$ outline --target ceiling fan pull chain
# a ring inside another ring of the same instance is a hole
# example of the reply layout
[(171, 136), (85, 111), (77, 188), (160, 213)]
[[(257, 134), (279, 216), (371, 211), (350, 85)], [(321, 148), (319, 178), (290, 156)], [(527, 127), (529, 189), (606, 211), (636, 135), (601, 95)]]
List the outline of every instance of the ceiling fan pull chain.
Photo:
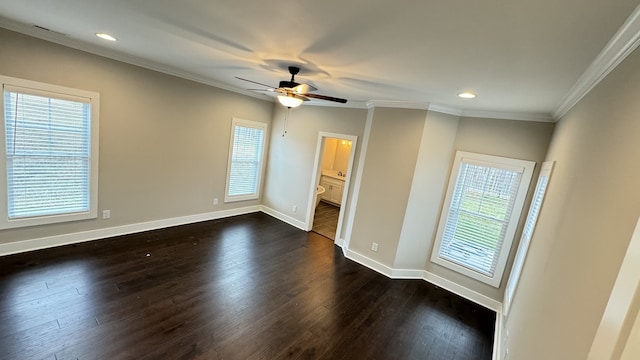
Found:
[(284, 122), (284, 126), (282, 136), (283, 138), (287, 132), (288, 121), (289, 113), (291, 108), (289, 107), (288, 107), (286, 112)]

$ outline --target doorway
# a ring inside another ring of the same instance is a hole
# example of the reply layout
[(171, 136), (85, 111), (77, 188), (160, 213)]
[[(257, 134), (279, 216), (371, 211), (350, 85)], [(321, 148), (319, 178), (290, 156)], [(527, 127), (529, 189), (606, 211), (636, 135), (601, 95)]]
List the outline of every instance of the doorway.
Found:
[[(333, 240), (336, 244), (341, 246), (344, 240), (341, 235), (345, 210), (348, 206), (347, 202), (357, 140), (357, 136), (325, 132), (319, 132), (312, 181), (310, 188), (309, 207), (307, 213), (307, 231), (314, 231)], [(319, 185), (323, 187), (325, 192), (318, 194)]]

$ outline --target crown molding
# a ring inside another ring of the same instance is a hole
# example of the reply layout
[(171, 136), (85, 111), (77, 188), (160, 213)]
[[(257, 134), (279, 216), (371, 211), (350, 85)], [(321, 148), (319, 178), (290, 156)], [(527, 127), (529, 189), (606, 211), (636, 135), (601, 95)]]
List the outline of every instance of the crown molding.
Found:
[(463, 115), (463, 110), (456, 108), (446, 106), (437, 104), (430, 104), (428, 110), (431, 111), (447, 114), (459, 117)]
[(26, 35), (43, 40), (110, 59), (144, 68), (177, 77), (211, 86), (221, 89), (245, 95), (267, 101), (275, 101), (267, 95), (240, 89), (221, 83), (212, 80), (208, 78), (155, 62), (119, 52), (117, 50), (105, 48), (71, 38), (61, 32), (41, 30), (30, 25), (5, 18), (0, 15), (0, 27)]
[(486, 118), (512, 120), (540, 122), (553, 122), (555, 121), (550, 114), (540, 113), (508, 112), (477, 110), (468, 110), (437, 104), (431, 104), (427, 102), (383, 101), (385, 100), (373, 100), (366, 103), (369, 110), (376, 107), (399, 108), (410, 109), (427, 110), (451, 115), (461, 117)]
[(629, 55), (640, 45), (640, 5), (632, 13), (604, 48), (570, 90), (565, 98), (555, 110), (553, 113), (553, 117), (556, 121), (560, 119), (588, 93), (605, 77), (614, 69)]
[(512, 112), (502, 112), (479, 110), (463, 110), (461, 117), (484, 118), (498, 119), (511, 120), (521, 121), (542, 122), (556, 122), (556, 121), (551, 114), (541, 113)]
[[(328, 103), (313, 102), (306, 105), (367, 109), (382, 107), (427, 110), (463, 117), (488, 118), (544, 122), (554, 122), (559, 120), (605, 77), (640, 45), (640, 6), (638, 6), (601, 52), (573, 86), (560, 104), (552, 114), (490, 111), (480, 110), (467, 110), (423, 102), (383, 100), (357, 101), (352, 101), (347, 105)], [(53, 31), (40, 30), (30, 25), (5, 18), (0, 15), (0, 26), (9, 30), (107, 58), (222, 89), (266, 101), (276, 102), (272, 98), (266, 95), (241, 89), (209, 79), (205, 77), (152, 61), (118, 52), (117, 50), (105, 48), (71, 38), (64, 34)]]
[(361, 101), (354, 101), (350, 100), (346, 103), (340, 103), (328, 101), (318, 101), (310, 100), (312, 101), (304, 102), (302, 106), (315, 106), (322, 107), (343, 108), (364, 109), (368, 109), (368, 103)]
[(366, 103), (367, 108), (370, 109), (378, 107), (395, 108), (411, 109), (424, 110), (428, 110), (430, 104), (427, 102), (398, 101), (389, 100), (371, 100)]
[(555, 122), (555, 121), (550, 114), (540, 113), (509, 112), (504, 112), (480, 110), (466, 110), (435, 104), (431, 104), (429, 107), (429, 111), (447, 114), (460, 117), (483, 118), (499, 119), (538, 122)]

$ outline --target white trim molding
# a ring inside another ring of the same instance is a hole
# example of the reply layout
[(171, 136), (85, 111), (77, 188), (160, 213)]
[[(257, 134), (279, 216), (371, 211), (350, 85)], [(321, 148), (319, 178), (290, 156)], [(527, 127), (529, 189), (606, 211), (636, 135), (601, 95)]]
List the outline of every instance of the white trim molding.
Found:
[(629, 341), (631, 332), (640, 310), (640, 217), (637, 222), (608, 301), (592, 343), (587, 360), (620, 359)]
[(514, 120), (519, 121), (542, 122), (554, 122), (556, 121), (551, 114), (543, 113), (510, 112), (484, 111), (486, 110), (463, 110), (461, 116), (461, 117), (484, 118), (495, 119)]
[(502, 307), (501, 302), (479, 293), (464, 287), (444, 278), (422, 269), (394, 269), (375, 260), (369, 258), (361, 254), (348, 249), (345, 257), (382, 274), (393, 279), (421, 279), (480, 305), (497, 313), (501, 311)]
[[(305, 231), (303, 222), (264, 206), (257, 205), (247, 207), (199, 214), (114, 227), (52, 236), (0, 244), (0, 256), (89, 241), (136, 233), (211, 220), (258, 212), (262, 212), (286, 223)], [(495, 300), (424, 270), (416, 269), (394, 269), (383, 264), (351, 250), (347, 250), (345, 256), (358, 263), (393, 279), (422, 279), (483, 306), (496, 312), (501, 309), (501, 303)], [(336, 245), (342, 244), (345, 240), (337, 239)]]
[(459, 117), (463, 115), (463, 110), (456, 108), (441, 105), (435, 104), (430, 104), (428, 108), (429, 112), (430, 111), (451, 115)]
[[(366, 102), (362, 101), (351, 101), (347, 104), (342, 104), (314, 101), (306, 105), (354, 108), (364, 108), (385, 107), (415, 109), (425, 109), (452, 115), (479, 118), (491, 118), (530, 121), (545, 122), (555, 122), (561, 118), (594, 87), (640, 45), (640, 5), (633, 12), (597, 57), (568, 92), (564, 99), (551, 114), (490, 111), (469, 109), (467, 110), (448, 106), (416, 101), (372, 100)], [(178, 77), (267, 101), (275, 102), (274, 98), (264, 94), (238, 88), (195, 74), (111, 49), (107, 49), (68, 37), (64, 34), (54, 31), (41, 30), (31, 25), (19, 22), (0, 16), (0, 27), (72, 48), (126, 63), (131, 64)]]
[[(219, 82), (203, 76), (135, 56), (123, 53), (113, 49), (108, 49), (71, 38), (65, 34), (52, 30), (48, 30), (12, 20), (4, 17), (0, 15), (0, 27), (23, 34), (54, 43), (71, 48), (107, 58), (125, 63), (130, 64), (184, 79), (215, 87), (221, 89), (248, 96), (262, 100), (276, 103), (275, 97), (263, 93), (242, 89)], [(311, 101), (305, 106), (326, 106), (350, 108), (363, 109), (367, 109), (367, 104), (362, 101), (349, 101), (348, 104), (331, 103), (318, 101)]]
[(349, 249), (347, 249), (345, 256), (349, 259), (354, 261), (377, 272), (390, 278), (392, 278), (393, 269), (377, 261), (367, 257), (359, 253), (353, 251)]
[(306, 223), (283, 213), (268, 207), (264, 206), (260, 206), (260, 211), (261, 211), (273, 217), (290, 225), (300, 229), (304, 231), (308, 231), (306, 228)]
[(640, 6), (637, 6), (624, 23), (604, 48), (570, 90), (565, 98), (556, 109), (553, 114), (554, 119), (559, 120), (603, 79), (640, 45)]
[(421, 279), (450, 292), (484, 307), (495, 312), (496, 314), (492, 360), (499, 360), (502, 353), (503, 341), (503, 327), (504, 319), (502, 315), (502, 303), (498, 301), (474, 291), (466, 288), (451, 281), (424, 270), (410, 269), (393, 269), (377, 261), (351, 250), (346, 250), (345, 257), (373, 270), (392, 279)]
[[(305, 231), (303, 222), (262, 205), (257, 205), (240, 208), (173, 218), (74, 233), (58, 235), (8, 243), (0, 244), (0, 256), (101, 239), (193, 223), (258, 212), (262, 212), (286, 223)], [(501, 303), (493, 299), (429, 272), (419, 269), (394, 269), (354, 251), (342, 247), (345, 257), (392, 279), (421, 279), (496, 312), (496, 328), (494, 338), (493, 360), (497, 360), (500, 353), (502, 326)], [(341, 247), (344, 243), (344, 239), (337, 239), (335, 244)]]
[(366, 103), (367, 108), (370, 109), (378, 107), (385, 108), (395, 108), (410, 109), (425, 110), (429, 109), (429, 102), (421, 102), (401, 101), (379, 100), (371, 100)]
[(555, 120), (551, 114), (543, 113), (508, 112), (507, 112), (467, 109), (467, 110), (436, 104), (430, 104), (427, 110), (435, 112), (461, 117), (484, 118), (525, 121), (540, 122), (555, 122)]
[(114, 227), (51, 236), (7, 243), (0, 244), (0, 256), (36, 250), (89, 241), (136, 233), (170, 227), (240, 215), (262, 211), (259, 205), (240, 208), (199, 214), (132, 224)]

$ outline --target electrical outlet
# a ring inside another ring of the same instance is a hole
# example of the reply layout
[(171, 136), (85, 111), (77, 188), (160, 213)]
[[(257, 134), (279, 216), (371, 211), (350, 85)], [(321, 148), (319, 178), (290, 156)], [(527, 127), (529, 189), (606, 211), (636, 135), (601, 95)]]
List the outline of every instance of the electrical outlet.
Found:
[(214, 198), (213, 203), (214, 205), (218, 205), (218, 198)]
[(374, 243), (376, 242), (372, 243), (371, 248), (372, 251), (377, 252), (378, 250), (378, 245), (379, 247), (378, 243)]
[(292, 210), (294, 213), (297, 212), (297, 205), (293, 205), (292, 208)]
[(102, 214), (102, 218), (105, 219), (110, 219), (110, 210), (103, 210)]

